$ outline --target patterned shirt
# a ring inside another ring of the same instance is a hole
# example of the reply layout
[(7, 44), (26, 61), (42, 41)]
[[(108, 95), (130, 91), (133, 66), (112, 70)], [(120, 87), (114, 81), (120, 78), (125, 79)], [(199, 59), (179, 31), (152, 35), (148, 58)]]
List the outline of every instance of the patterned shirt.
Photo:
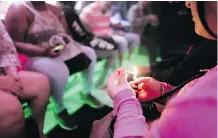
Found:
[(99, 2), (94, 2), (85, 7), (81, 13), (80, 16), (81, 21), (85, 24), (89, 31), (93, 33), (98, 36), (109, 36), (111, 34), (112, 28), (111, 29), (110, 24), (111, 12), (109, 11), (104, 14), (103, 12), (102, 14), (101, 8)]
[(4, 67), (15, 66), (19, 66), (20, 64), (17, 54), (17, 52), (13, 42), (5, 28), (4, 24), (0, 21), (0, 68)]

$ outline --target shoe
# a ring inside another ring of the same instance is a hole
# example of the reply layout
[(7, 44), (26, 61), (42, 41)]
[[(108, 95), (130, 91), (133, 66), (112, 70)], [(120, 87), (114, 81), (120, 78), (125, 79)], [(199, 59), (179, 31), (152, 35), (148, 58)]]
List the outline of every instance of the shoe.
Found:
[(98, 100), (90, 94), (86, 95), (81, 93), (81, 96), (82, 98), (86, 103), (87, 104), (93, 108), (102, 108), (104, 105)]
[(71, 117), (68, 113), (66, 109), (63, 110), (63, 111), (57, 114), (56, 118), (60, 127), (65, 130), (69, 130), (67, 131), (73, 130), (79, 127), (76, 125), (74, 119), (73, 121), (73, 117)]

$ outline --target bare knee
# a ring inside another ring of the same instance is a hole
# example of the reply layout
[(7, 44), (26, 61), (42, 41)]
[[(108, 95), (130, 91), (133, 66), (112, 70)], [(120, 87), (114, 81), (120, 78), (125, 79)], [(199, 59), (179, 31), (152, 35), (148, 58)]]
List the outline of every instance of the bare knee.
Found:
[(87, 46), (81, 46), (82, 49), (85, 54), (93, 61), (97, 61), (97, 55), (94, 49)]
[(65, 63), (61, 60), (57, 58), (40, 58), (36, 60), (35, 61), (33, 65), (33, 70), (44, 74), (48, 77), (50, 81), (56, 78), (59, 79), (67, 79), (69, 75), (69, 71), (68, 68)]
[(17, 135), (19, 138), (19, 135), (22, 135), (24, 128), (24, 116), (22, 107), (20, 103), (16, 97), (10, 94), (0, 91), (0, 128), (0, 137), (14, 137)]

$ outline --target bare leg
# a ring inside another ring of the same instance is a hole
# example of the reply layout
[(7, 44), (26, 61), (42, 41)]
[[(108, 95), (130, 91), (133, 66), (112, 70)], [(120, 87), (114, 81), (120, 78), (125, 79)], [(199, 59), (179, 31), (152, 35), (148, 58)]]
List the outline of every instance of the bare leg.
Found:
[(122, 65), (123, 61), (123, 56), (125, 52), (129, 52), (128, 49), (128, 43), (127, 39), (123, 36), (117, 35), (112, 35), (112, 39), (114, 40), (118, 47), (119, 53), (120, 59), (119, 57), (120, 61), (120, 65)]
[(22, 138), (24, 131), (24, 116), (22, 107), (20, 103), (16, 97), (9, 93), (8, 93), (1, 91), (0, 92), (0, 138)]
[(46, 136), (43, 136), (43, 131), (44, 119), (47, 106), (50, 94), (50, 88), (49, 81), (46, 76), (45, 76), (42, 74), (34, 72), (21, 71), (19, 74), (21, 78), (21, 80), (24, 86), (24, 94), (21, 98), (26, 100), (30, 100), (30, 104), (34, 118), (35, 118), (38, 126), (40, 138), (44, 138)]
[(131, 47), (130, 46), (129, 51), (128, 59), (129, 61), (135, 49), (135, 47)]
[(105, 67), (102, 74), (101, 75), (96, 84), (97, 84), (96, 86), (100, 88), (104, 88), (106, 86), (105, 81), (105, 79), (109, 73), (110, 69), (114, 70), (116, 67), (116, 61), (119, 54), (119, 51), (117, 50), (108, 51), (104, 50), (96, 50), (97, 57), (102, 58), (106, 58), (107, 60)]
[(138, 34), (130, 32), (126, 32), (125, 34), (124, 32), (124, 37), (126, 38), (128, 42), (129, 52), (128, 61), (130, 59), (136, 47), (139, 47), (140, 43), (140, 36)]
[(119, 59), (120, 61), (120, 66), (122, 66), (123, 62), (123, 55), (120, 55)]

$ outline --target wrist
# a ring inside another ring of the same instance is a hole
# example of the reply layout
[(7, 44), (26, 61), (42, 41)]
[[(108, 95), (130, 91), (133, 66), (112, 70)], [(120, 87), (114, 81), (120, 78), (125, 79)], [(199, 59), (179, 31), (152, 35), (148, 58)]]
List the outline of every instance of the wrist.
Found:
[(49, 56), (49, 53), (47, 49), (42, 49), (41, 56), (47, 56), (45, 57)]
[(115, 110), (116, 110), (118, 106), (121, 102), (126, 100), (129, 99), (136, 99), (136, 97), (132, 91), (131, 89), (126, 89), (122, 90), (118, 93), (117, 94), (114, 98), (113, 101)]
[(162, 96), (164, 92), (164, 83), (161, 83), (160, 90), (159, 89), (160, 93), (160, 96)]
[(128, 88), (120, 90), (119, 90), (114, 97), (113, 100), (118, 102), (126, 98), (131, 97), (136, 97), (135, 94), (132, 89)]

